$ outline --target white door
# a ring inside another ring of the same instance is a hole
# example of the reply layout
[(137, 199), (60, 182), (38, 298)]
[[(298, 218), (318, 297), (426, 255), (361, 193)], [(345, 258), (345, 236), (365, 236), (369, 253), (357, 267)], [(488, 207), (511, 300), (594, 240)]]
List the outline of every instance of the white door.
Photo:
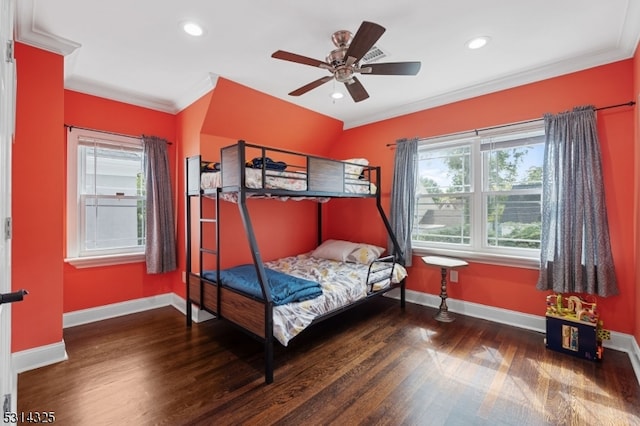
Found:
[[(14, 0), (0, 0), (0, 50), (2, 54), (0, 58), (0, 224), (0, 294), (11, 292), (11, 240), (10, 229), (11, 207), (11, 152), (14, 128), (15, 100), (15, 64), (13, 60), (13, 30)], [(4, 424), (12, 421), (8, 413), (16, 413), (16, 405), (17, 377), (11, 363), (11, 304), (0, 304), (0, 405), (2, 409), (2, 417), (0, 423)]]

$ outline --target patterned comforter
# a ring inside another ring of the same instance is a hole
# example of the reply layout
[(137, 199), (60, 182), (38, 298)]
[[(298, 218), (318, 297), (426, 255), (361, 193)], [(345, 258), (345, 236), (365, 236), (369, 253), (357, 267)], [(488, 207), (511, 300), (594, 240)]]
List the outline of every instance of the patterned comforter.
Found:
[[(314, 258), (306, 254), (265, 262), (265, 267), (276, 270), (302, 278), (319, 282), (323, 291), (322, 295), (313, 299), (274, 307), (273, 314), (274, 326), (274, 336), (285, 346), (294, 337), (307, 327), (316, 317), (349, 304), (366, 296), (367, 292), (367, 279), (368, 265), (351, 263), (345, 263), (331, 260)], [(400, 265), (395, 265), (392, 281), (398, 284), (407, 274), (406, 269)], [(378, 282), (374, 286), (374, 291), (390, 286), (389, 279)], [(377, 274), (388, 274), (388, 270)]]

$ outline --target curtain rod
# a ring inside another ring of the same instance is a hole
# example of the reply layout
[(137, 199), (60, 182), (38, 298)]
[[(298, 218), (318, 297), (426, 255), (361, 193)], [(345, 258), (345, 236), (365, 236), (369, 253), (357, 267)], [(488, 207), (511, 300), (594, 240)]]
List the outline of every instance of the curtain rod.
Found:
[[(89, 128), (85, 127), (69, 125), (68, 124), (64, 124), (65, 127), (70, 131), (75, 128), (85, 130), (101, 133), (132, 138), (136, 138), (140, 139), (141, 138), (145, 136), (143, 135), (131, 135), (120, 133), (102, 130)], [(167, 141), (166, 143), (169, 145), (172, 145), (172, 142)]]
[[(475, 132), (477, 136), (480, 131), (492, 130), (517, 125), (531, 123), (545, 119), (543, 118), (537, 118), (518, 122), (495, 126), (486, 127), (482, 128), (448, 134), (443, 136), (452, 136), (466, 134), (471, 132)], [(633, 106), (637, 103), (634, 101), (629, 101), (629, 102), (601, 107), (595, 108), (593, 109), (596, 111), (626, 106)], [(385, 146), (390, 147), (397, 145), (397, 143), (389, 143)]]

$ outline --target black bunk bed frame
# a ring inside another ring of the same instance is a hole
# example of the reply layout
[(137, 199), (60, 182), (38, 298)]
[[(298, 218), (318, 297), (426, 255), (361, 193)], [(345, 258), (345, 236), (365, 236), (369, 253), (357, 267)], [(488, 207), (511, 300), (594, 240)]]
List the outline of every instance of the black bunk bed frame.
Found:
[[(404, 256), (381, 204), (380, 189), (380, 166), (364, 166), (363, 175), (377, 187), (375, 193), (358, 194), (344, 192), (346, 162), (251, 144), (240, 139), (236, 144), (221, 148), (221, 168), (223, 187), (205, 190), (200, 188), (202, 159), (200, 155), (187, 157), (185, 163), (186, 187), (186, 318), (187, 326), (192, 326), (192, 303), (212, 314), (218, 319), (226, 319), (264, 344), (265, 368), (265, 383), (273, 383), (274, 367), (273, 303), (268, 285), (264, 266), (247, 206), (248, 196), (336, 198), (375, 198), (378, 211), (394, 248), (394, 253), (389, 258), (404, 266)], [(216, 270), (220, 272), (220, 225), (219, 218), (221, 194), (237, 193), (237, 205), (246, 234), (259, 281), (263, 298), (259, 299), (209, 280), (203, 277), (204, 255), (215, 256)], [(262, 166), (262, 188), (247, 188), (245, 180), (246, 153), (248, 149), (260, 151), (262, 160), (273, 154), (298, 156), (305, 159), (306, 165), (294, 166), (305, 172), (306, 192), (264, 188), (269, 171)], [(404, 310), (406, 301), (406, 286), (404, 278), (401, 283), (393, 284), (383, 290), (369, 292), (365, 298), (327, 313), (314, 319), (312, 325), (327, 319), (396, 288), (400, 288), (400, 306)], [(192, 232), (193, 210), (191, 201), (197, 198), (198, 212), (199, 247), (198, 258), (199, 271), (192, 271)], [(207, 222), (215, 226), (215, 247), (205, 247), (203, 241), (204, 226)], [(213, 199), (214, 203), (212, 217), (204, 217), (203, 198)], [(322, 241), (322, 203), (318, 202), (318, 246)]]

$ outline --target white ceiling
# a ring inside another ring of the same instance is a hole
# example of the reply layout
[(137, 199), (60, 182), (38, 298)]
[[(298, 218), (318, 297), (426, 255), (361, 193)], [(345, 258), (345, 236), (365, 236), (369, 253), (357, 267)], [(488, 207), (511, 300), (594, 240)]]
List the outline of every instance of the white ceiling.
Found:
[[(180, 111), (212, 88), (219, 76), (343, 121), (346, 128), (632, 57), (640, 36), (640, 0), (483, 0), (393, 0), (341, 1), (277, 0), (237, 0), (227, 1), (197, 0), (17, 0), (16, 37), (18, 41), (65, 55), (65, 88), (173, 113)], [(336, 102), (329, 97), (335, 83), (330, 82), (299, 97), (287, 96), (290, 91), (328, 74), (323, 69), (270, 58), (273, 52), (280, 49), (321, 60), (334, 48), (330, 38), (334, 31), (346, 29), (355, 33), (363, 20), (378, 23), (387, 29), (376, 45), (389, 55), (378, 62), (422, 61), (422, 68), (417, 76), (389, 76), (363, 75), (358, 77), (370, 95), (369, 99), (355, 104), (348, 95)], [(180, 22), (194, 19), (205, 28), (204, 36), (196, 39), (182, 32)], [(466, 49), (465, 41), (480, 35), (492, 37), (486, 48), (474, 51)]]

